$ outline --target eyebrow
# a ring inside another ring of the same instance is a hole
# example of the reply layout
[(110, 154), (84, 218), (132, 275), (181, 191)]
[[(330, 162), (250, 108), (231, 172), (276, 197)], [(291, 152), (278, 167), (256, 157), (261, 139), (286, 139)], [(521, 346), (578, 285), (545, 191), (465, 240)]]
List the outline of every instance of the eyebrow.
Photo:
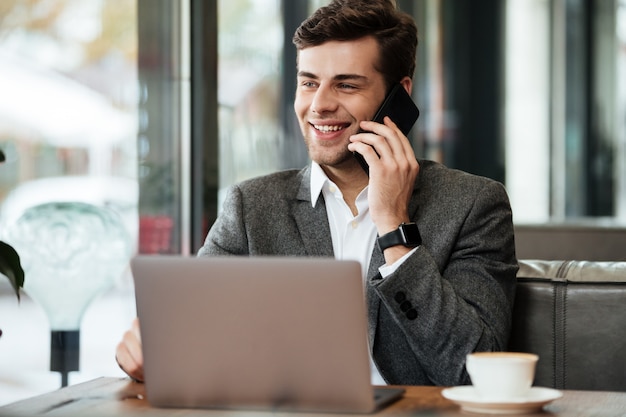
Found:
[[(354, 74), (338, 74), (333, 77), (334, 81), (338, 81), (353, 80), (366, 81), (367, 77), (362, 75)], [(312, 73), (304, 71), (299, 71), (297, 75), (299, 77), (309, 78), (314, 79), (318, 79), (319, 77)]]

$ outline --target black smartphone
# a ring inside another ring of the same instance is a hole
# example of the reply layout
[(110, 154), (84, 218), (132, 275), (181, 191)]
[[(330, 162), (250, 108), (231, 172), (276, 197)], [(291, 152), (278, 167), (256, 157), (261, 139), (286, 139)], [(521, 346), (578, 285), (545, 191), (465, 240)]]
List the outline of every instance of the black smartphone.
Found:
[[(411, 97), (400, 83), (397, 83), (388, 94), (372, 120), (383, 124), (384, 116), (388, 116), (399, 128), (405, 136), (409, 133), (419, 116), (419, 110)], [(354, 155), (361, 166), (369, 176), (369, 167), (362, 155), (354, 151)]]

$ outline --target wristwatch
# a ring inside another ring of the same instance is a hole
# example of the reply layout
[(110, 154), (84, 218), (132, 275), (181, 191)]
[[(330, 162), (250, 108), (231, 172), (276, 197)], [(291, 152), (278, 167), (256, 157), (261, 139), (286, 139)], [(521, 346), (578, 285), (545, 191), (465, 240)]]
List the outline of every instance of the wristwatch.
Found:
[(416, 247), (422, 244), (422, 239), (417, 224), (412, 222), (413, 223), (403, 223), (396, 229), (379, 237), (377, 241), (381, 251), (393, 246), (402, 245), (408, 247)]

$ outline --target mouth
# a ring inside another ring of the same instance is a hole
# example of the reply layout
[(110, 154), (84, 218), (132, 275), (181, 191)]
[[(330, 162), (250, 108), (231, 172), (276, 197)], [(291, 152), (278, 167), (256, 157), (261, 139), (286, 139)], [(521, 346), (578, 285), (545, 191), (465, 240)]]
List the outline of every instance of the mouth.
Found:
[(345, 129), (350, 125), (348, 124), (332, 124), (328, 125), (320, 124), (311, 124), (312, 127), (318, 131), (322, 133), (326, 133), (337, 132)]

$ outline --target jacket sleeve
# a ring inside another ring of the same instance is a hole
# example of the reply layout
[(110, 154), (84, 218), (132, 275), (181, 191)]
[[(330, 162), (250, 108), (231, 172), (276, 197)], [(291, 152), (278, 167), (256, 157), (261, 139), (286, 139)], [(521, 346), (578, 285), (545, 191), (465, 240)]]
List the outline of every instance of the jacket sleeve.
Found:
[[(390, 383), (430, 383), (436, 385), (457, 385), (469, 383), (469, 379), (464, 367), (466, 354), (475, 351), (506, 350), (510, 329), (517, 270), (511, 209), (504, 187), (497, 182), (487, 181), (477, 191), (463, 195), (464, 204), (439, 202), (416, 218), (423, 238), (423, 244), (395, 272), (383, 279), (378, 275), (370, 284), (381, 301), (379, 325), (389, 328), (379, 329), (374, 350), (381, 373)], [(404, 352), (406, 357), (399, 357), (398, 352)]]
[(198, 256), (231, 255), (247, 255), (249, 251), (248, 248), (245, 226), (243, 223), (243, 210), (242, 193), (238, 186), (232, 186), (227, 193), (222, 212), (211, 228), (205, 239), (204, 245), (199, 249)]

